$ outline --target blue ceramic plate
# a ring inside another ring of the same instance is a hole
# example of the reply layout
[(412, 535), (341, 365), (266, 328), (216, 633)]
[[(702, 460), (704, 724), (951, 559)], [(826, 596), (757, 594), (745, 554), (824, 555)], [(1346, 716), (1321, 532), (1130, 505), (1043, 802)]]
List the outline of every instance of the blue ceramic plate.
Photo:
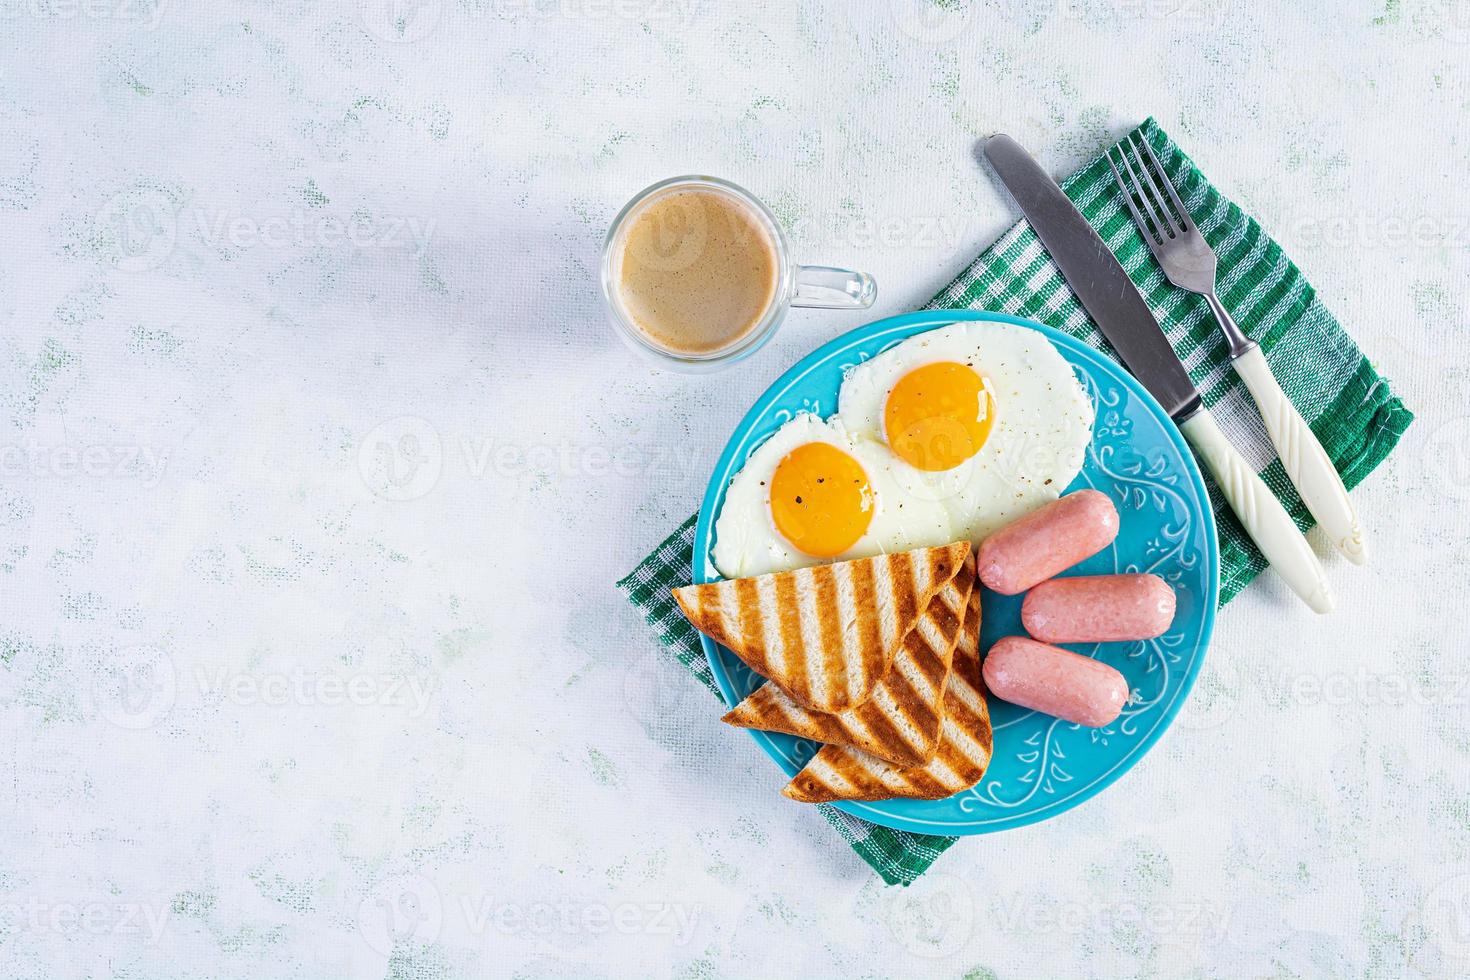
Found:
[[(1042, 332), (1071, 364), (1097, 411), (1093, 439), (1083, 469), (1068, 490), (1090, 487), (1110, 495), (1121, 513), (1121, 533), (1113, 545), (1065, 574), (1151, 571), (1166, 578), (1177, 591), (1177, 614), (1168, 633), (1146, 642), (1074, 645), (1070, 648), (1108, 663), (1123, 672), (1133, 693), (1129, 706), (1111, 726), (1092, 730), (989, 698), (995, 734), (994, 755), (988, 772), (975, 788), (939, 801), (900, 800), (836, 804), (840, 810), (880, 825), (925, 833), (968, 836), (1016, 827), (1050, 818), (1092, 797), (1122, 776), (1162, 735), (1183, 704), (1200, 670), (1212, 629), (1218, 589), (1217, 535), (1202, 477), (1179, 432), (1156, 401), (1114, 361), (1076, 340), (1035, 322), (989, 312), (933, 311), (892, 317), (852, 331), (808, 355), (771, 386), (740, 423), (715, 467), (697, 524), (693, 560), (697, 583), (720, 578), (710, 559), (714, 523), (731, 480), (760, 443), (797, 412), (834, 413), (845, 370), (916, 334), (962, 320), (1013, 324)], [(763, 680), (727, 649), (701, 637), (714, 677), (727, 703), (734, 706)], [(983, 595), (982, 654), (998, 637), (1024, 634), (1019, 619), (1021, 597)], [(749, 732), (789, 777), (795, 774), (815, 753), (819, 744), (778, 733)]]

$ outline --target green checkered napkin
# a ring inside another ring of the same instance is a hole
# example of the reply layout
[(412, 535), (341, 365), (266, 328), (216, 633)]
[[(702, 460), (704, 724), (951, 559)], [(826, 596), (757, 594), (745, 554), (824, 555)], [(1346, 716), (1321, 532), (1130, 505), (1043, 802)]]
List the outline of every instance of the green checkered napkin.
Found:
[[(1282, 387), (1309, 422), (1350, 488), (1356, 485), (1388, 455), (1413, 418), (1326, 308), (1298, 269), (1255, 221), (1211, 186), (1189, 159), (1150, 118), (1136, 132), (1151, 143), (1204, 235), (1219, 255), (1220, 297), (1241, 324), (1262, 346)], [(1225, 344), (1204, 299), (1169, 285), (1132, 223), (1104, 159), (1100, 157), (1062, 183), (1063, 189), (1107, 242), (1148, 301), (1215, 416), (1250, 459), (1251, 439), (1259, 458), (1271, 460), (1260, 473), (1304, 531), (1313, 524), (1269, 444), (1244, 385), (1230, 369)], [(1113, 354), (1028, 225), (1023, 220), (1010, 229), (925, 308), (964, 308), (997, 311), (1042, 322)], [(691, 517), (618, 585), (653, 626), (662, 644), (719, 697), (697, 635), (678, 610), (668, 590), (692, 581), (691, 563), (695, 518)], [(890, 884), (910, 884), (957, 838), (896, 831), (870, 824), (823, 805), (822, 813), (855, 850)], [(1236, 595), (1267, 565), (1207, 476), (1219, 530), (1222, 605)]]

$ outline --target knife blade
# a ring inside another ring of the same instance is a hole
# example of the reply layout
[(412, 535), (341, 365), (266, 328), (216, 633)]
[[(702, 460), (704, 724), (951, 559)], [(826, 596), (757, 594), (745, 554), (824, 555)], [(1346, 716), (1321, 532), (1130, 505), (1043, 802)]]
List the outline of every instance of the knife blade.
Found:
[(1242, 524), (1274, 569), (1309, 607), (1320, 614), (1331, 610), (1335, 601), (1320, 562), (1279, 500), (1218, 427), (1149, 307), (1107, 245), (1049, 175), (1014, 139), (998, 134), (987, 140), (983, 151), (1085, 309), (1129, 369), (1174, 420), (1210, 472)]
[(1110, 249), (1060, 188), (1021, 145), (1003, 133), (987, 139), (983, 151), (1085, 309), (1129, 369), (1177, 423), (1191, 416), (1201, 407), (1201, 397), (1152, 312)]

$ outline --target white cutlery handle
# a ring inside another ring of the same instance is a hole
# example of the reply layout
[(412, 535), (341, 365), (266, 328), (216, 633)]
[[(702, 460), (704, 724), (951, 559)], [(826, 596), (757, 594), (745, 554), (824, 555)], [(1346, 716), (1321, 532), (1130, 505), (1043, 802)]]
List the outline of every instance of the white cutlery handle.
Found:
[(1254, 346), (1234, 360), (1234, 367), (1249, 389), (1283, 465), (1304, 503), (1339, 550), (1355, 564), (1364, 565), (1368, 559), (1366, 542), (1355, 511), (1342, 480), (1330, 458), (1306, 422), (1279, 386), (1260, 348)]
[(1309, 607), (1319, 614), (1330, 612), (1335, 600), (1320, 562), (1280, 502), (1225, 436), (1207, 409), (1202, 408), (1181, 424), (1182, 431), (1203, 460), (1246, 530), (1274, 569)]

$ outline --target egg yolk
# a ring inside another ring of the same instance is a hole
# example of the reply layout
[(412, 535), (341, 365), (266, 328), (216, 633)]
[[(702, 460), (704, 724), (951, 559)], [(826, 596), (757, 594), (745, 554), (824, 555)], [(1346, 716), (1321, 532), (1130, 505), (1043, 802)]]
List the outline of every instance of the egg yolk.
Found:
[(796, 447), (779, 462), (771, 478), (770, 499), (773, 520), (780, 534), (795, 547), (807, 555), (824, 558), (839, 555), (854, 545), (867, 529), (873, 517), (874, 499), (867, 475), (858, 462), (847, 453), (827, 443), (813, 442)]
[(988, 380), (970, 365), (954, 362), (937, 362), (920, 367), (903, 376), (893, 387), (886, 401), (884, 421), (887, 443), (894, 453), (920, 470), (939, 471), (954, 468), (979, 452), (989, 435), (994, 419), (994, 401)]

